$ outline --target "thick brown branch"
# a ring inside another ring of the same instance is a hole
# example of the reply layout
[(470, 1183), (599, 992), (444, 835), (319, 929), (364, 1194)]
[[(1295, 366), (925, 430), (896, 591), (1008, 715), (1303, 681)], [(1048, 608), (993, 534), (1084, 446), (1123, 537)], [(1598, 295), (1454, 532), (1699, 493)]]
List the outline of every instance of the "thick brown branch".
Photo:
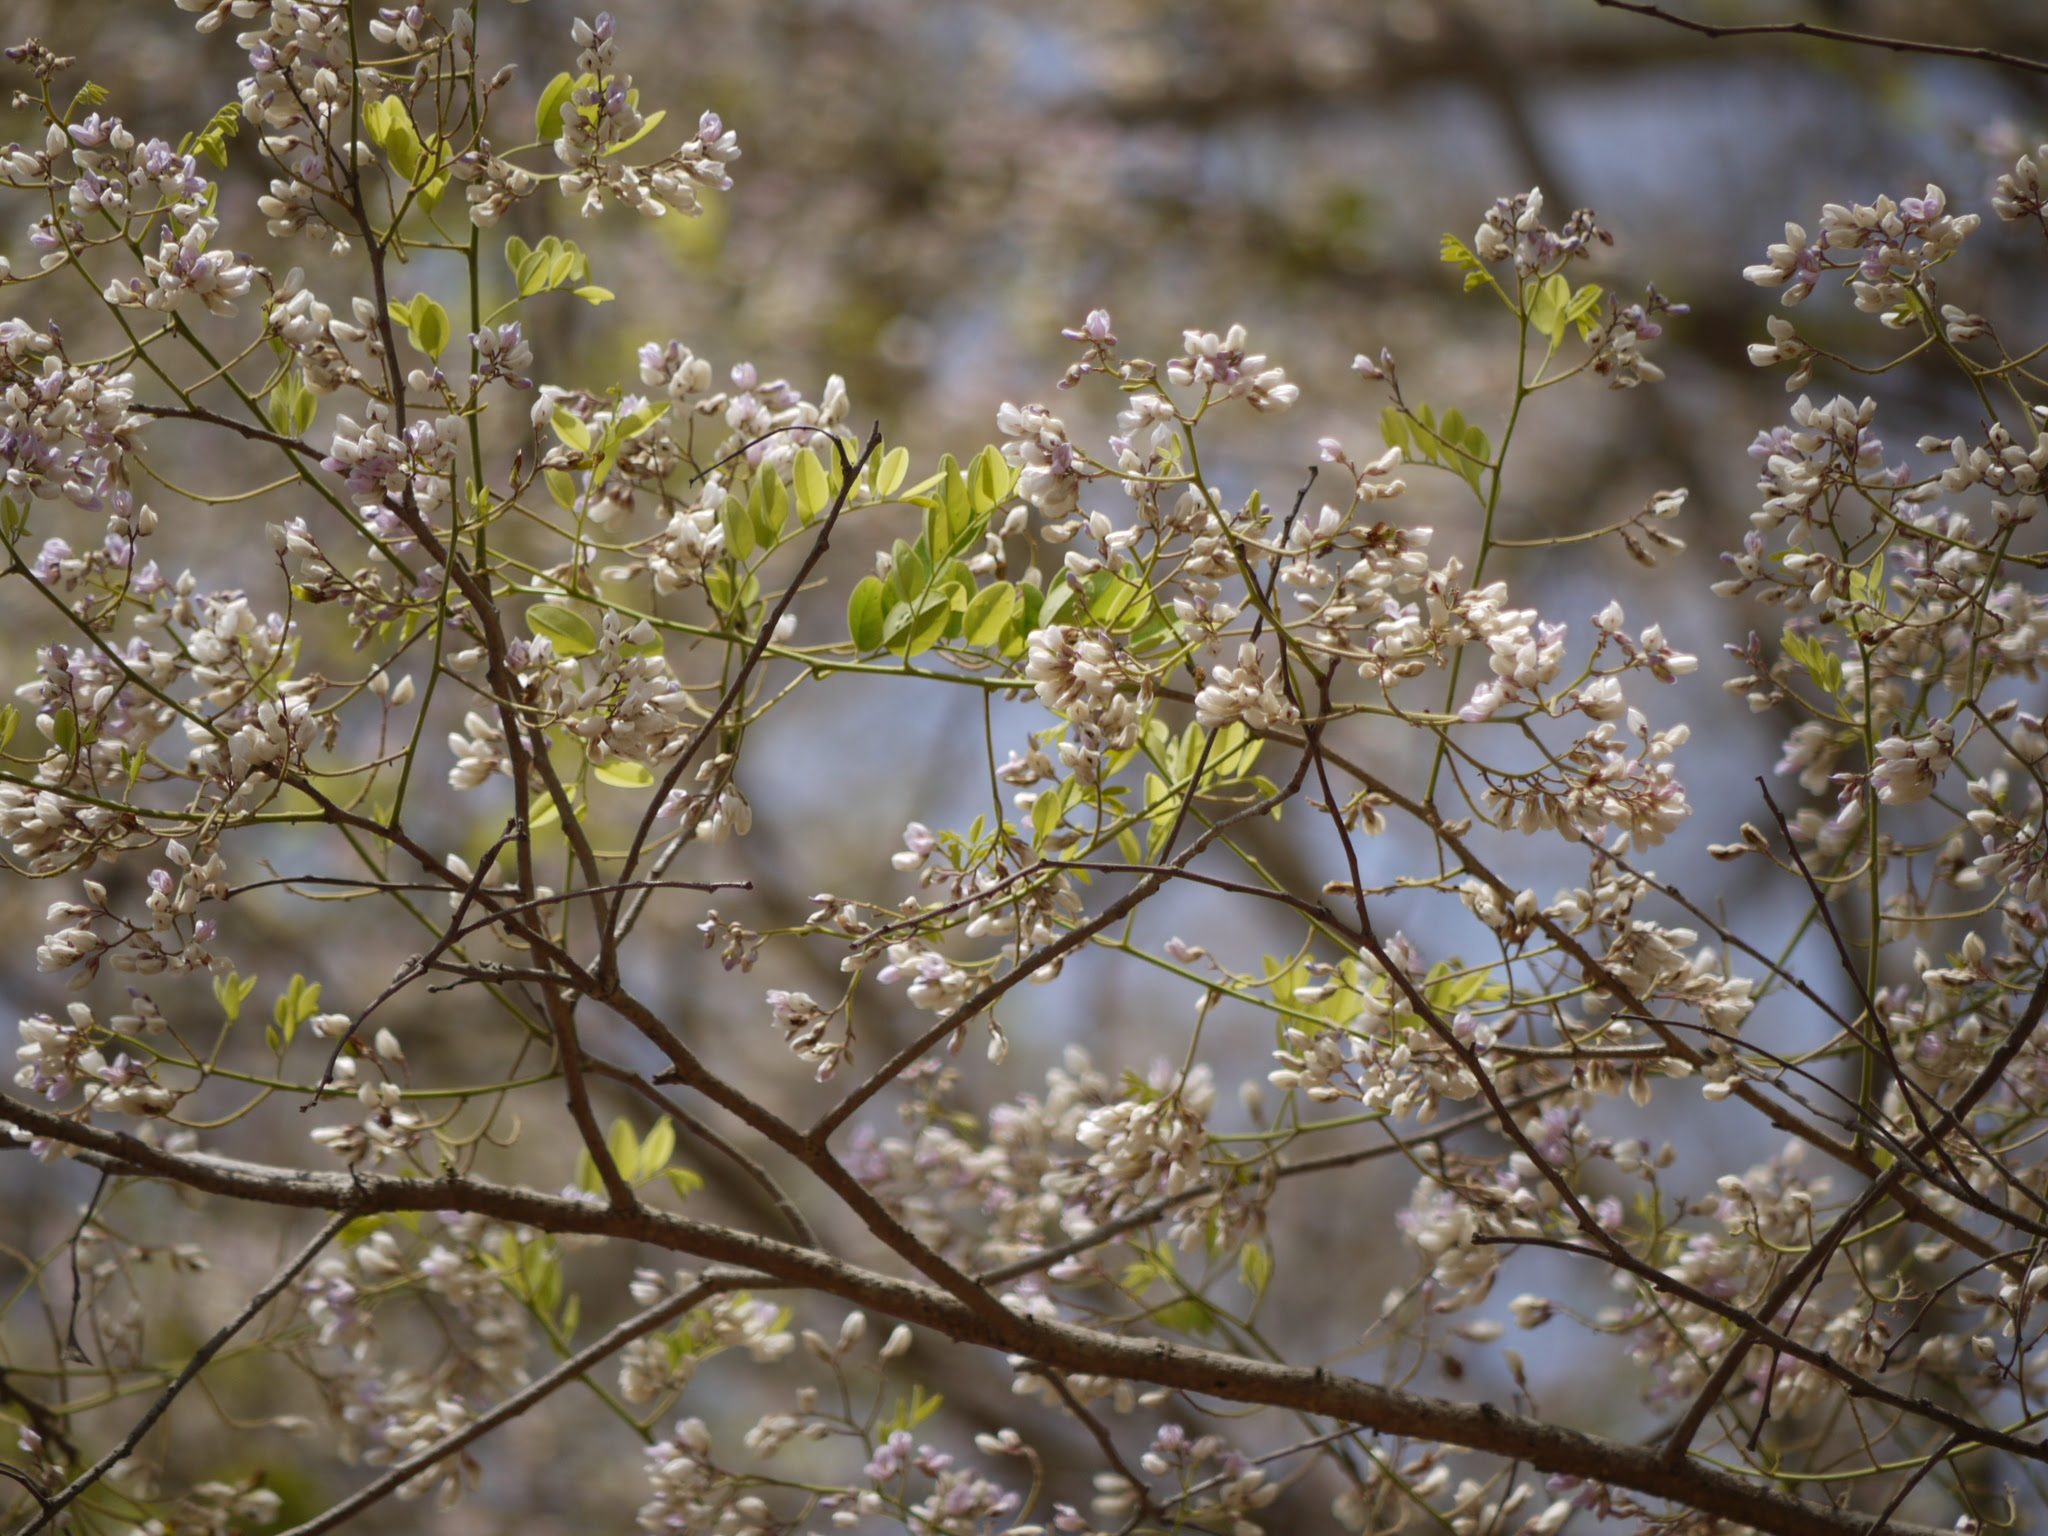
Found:
[(1668, 1462), (1659, 1448), (1625, 1444), (1496, 1408), (1425, 1397), (1315, 1368), (1283, 1366), (1155, 1340), (1122, 1337), (999, 1310), (986, 1313), (931, 1285), (878, 1274), (813, 1251), (649, 1209), (624, 1213), (481, 1181), (447, 1177), (431, 1180), (273, 1168), (209, 1156), (170, 1154), (126, 1136), (69, 1120), (8, 1098), (0, 1098), (0, 1121), (83, 1150), (87, 1162), (119, 1173), (165, 1177), (202, 1192), (262, 1204), (368, 1213), (456, 1210), (545, 1230), (621, 1238), (761, 1272), (780, 1284), (820, 1292), (954, 1338), (1068, 1371), (1136, 1380), (1234, 1402), (1287, 1408), (1349, 1422), (1378, 1433), (1448, 1443), (1527, 1463), (1540, 1471), (1608, 1483), (1782, 1536), (1937, 1536), (1936, 1528), (1891, 1521), (1874, 1525), (1870, 1517), (1817, 1504), (1697, 1461)]

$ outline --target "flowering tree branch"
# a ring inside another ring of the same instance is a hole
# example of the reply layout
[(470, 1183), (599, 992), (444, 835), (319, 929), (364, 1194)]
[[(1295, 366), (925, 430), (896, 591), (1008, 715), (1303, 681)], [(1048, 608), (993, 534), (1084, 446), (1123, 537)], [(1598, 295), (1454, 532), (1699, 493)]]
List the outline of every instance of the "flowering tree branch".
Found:
[[(1683, 489), (1542, 539), (1504, 536), (1546, 392), (1655, 387), (1669, 298), (1611, 288), (1606, 226), (1522, 192), (1440, 245), (1445, 271), (1500, 328), (1498, 398), (1426, 401), (1428, 362), (1356, 357), (1377, 420), (1280, 453), (1318, 462), (1271, 503), (1238, 482), (1223, 425), (1290, 420), (1304, 388), (1236, 326), (1188, 329), (1163, 363), (1130, 353), (1103, 309), (1068, 330), (1067, 389), (1100, 390), (1116, 421), (1099, 444), (1043, 403), (1001, 403), (993, 443), (919, 468), (876, 427), (857, 442), (843, 379), (812, 390), (650, 339), (629, 380), (555, 384), (517, 316), (615, 298), (575, 241), (482, 238), (549, 188), (584, 217), (689, 218), (730, 187), (738, 137), (712, 112), (670, 149), (605, 16), (579, 21), (526, 129), (481, 61), (496, 7), (178, 0), (248, 59), (235, 104), (173, 144), (134, 129), (38, 42), (11, 49), (37, 130), (0, 153), (0, 185), (30, 205), (34, 273), (0, 263), (0, 300), (75, 291), (88, 322), (0, 318), (0, 593), (35, 662), (0, 721), (0, 841), (13, 874), (52, 883), (32, 985), (69, 990), (21, 1021), (14, 1094), (0, 1101), (23, 1183), (79, 1161), (102, 1191), (20, 1263), (68, 1271), (70, 1311), (33, 1328), (34, 1284), (0, 1308), (25, 1519), (142, 1519), (144, 1530), (330, 1529), (387, 1497), (455, 1503), (482, 1474), (466, 1448), (576, 1382), (646, 1454), (644, 1530), (762, 1536), (880, 1521), (934, 1536), (1260, 1529), (1321, 1498), (1342, 1526), (1558, 1534), (1578, 1520), (1788, 1532), (1978, 1532), (2035, 1462), (2048, 1354), (2040, 1120), (2048, 1110), (2048, 724), (2027, 709), (2048, 635), (2037, 510), (2048, 497), (2048, 394), (2031, 349), (1961, 303), (1978, 220), (1942, 193), (1827, 206), (1743, 274), (1796, 306), (1836, 283), (1898, 343), (1885, 368), (1948, 369), (1981, 414), (1888, 456), (1871, 401), (1806, 396), (1755, 443), (1760, 501), (1715, 593), (1773, 613), (1723, 681), (1735, 709), (1785, 725), (1771, 824), (1702, 850), (1776, 895), (1685, 895), (1646, 860), (1692, 856), (1691, 724), (1670, 717), (1700, 659), (1613, 597), (1574, 631), (1524, 556), (1553, 544), (1650, 565), (1685, 551)], [(186, 1386), (230, 1345), (334, 1425), (338, 1458), (383, 1469), (324, 1510), (293, 1507), (257, 1473), (210, 1477)], [(176, 1370), (145, 1366), (121, 1305), (175, 1314), (179, 1274), (292, 1208), (333, 1213), (323, 1233)], [(953, 699), (979, 729), (945, 732), (907, 826), (879, 826), (854, 764), (872, 750), (890, 775)], [(245, 249), (202, 162), (259, 164), (263, 237), (322, 246), (317, 277)], [(1393, 1241), (1331, 1286), (1315, 1210), (1378, 1209), (1394, 1176)], [(1748, 356), (1801, 388), (1839, 361), (1778, 316)], [(2048, 231), (2047, 149), (2015, 161), (1991, 210)], [(1640, 1383), (1644, 1404), (1573, 1424), (1556, 1407), (1594, 1369)], [(201, 521), (263, 499), (279, 511), (254, 550)], [(206, 1214), (192, 1243), (149, 1192), (166, 1184)], [(1407, 515), (1422, 475), (1448, 497), (1441, 531)], [(749, 863), (757, 804), (790, 832)], [(101, 1406), (147, 1392), (142, 1420), (101, 1425)], [(1017, 1420), (960, 1410), (1009, 1385)], [(583, 1250), (632, 1248), (632, 1280)], [(822, 787), (831, 835), (796, 820)], [(169, 453), (209, 454), (200, 492)]]
[[(1235, 1402), (1260, 1403), (1346, 1420), (1384, 1433), (1455, 1442), (1529, 1462), (1542, 1470), (1620, 1484), (1785, 1536), (1869, 1530), (1868, 1518), (1797, 1499), (1695, 1463), (1670, 1464), (1656, 1448), (1629, 1446), (1479, 1406), (1417, 1397), (1318, 1369), (1286, 1368), (1166, 1343), (1123, 1339), (1019, 1316), (986, 1317), (935, 1287), (895, 1279), (816, 1253), (660, 1212), (595, 1210), (575, 1202), (471, 1179), (430, 1182), (373, 1175), (308, 1174), (214, 1158), (161, 1153), (125, 1136), (75, 1125), (12, 1101), (0, 1105), (0, 1118), (32, 1134), (52, 1136), (91, 1153), (91, 1161), (114, 1172), (162, 1178), (216, 1196), (296, 1208), (339, 1209), (355, 1217), (382, 1212), (452, 1209), (562, 1231), (631, 1238), (788, 1285), (819, 1290), (904, 1321), (938, 1329), (956, 1340), (1027, 1357), (1051, 1369), (1127, 1376)], [(602, 1354), (567, 1363), (531, 1389), (536, 1397), (589, 1369)], [(600, 1341), (608, 1355), (650, 1321), (641, 1316)], [(1930, 1528), (1892, 1521), (1891, 1536), (1925, 1536)]]

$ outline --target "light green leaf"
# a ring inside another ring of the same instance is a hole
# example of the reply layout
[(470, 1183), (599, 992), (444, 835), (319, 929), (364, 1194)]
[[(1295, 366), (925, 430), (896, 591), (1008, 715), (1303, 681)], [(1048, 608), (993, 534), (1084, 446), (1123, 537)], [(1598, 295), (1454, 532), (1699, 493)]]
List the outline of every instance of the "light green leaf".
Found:
[(423, 155), (423, 146), (404, 100), (394, 95), (385, 97), (369, 105), (362, 114), (365, 131), (375, 145), (385, 150), (394, 167), (409, 184), (414, 181)]
[(239, 102), (218, 109), (204, 129), (193, 135), (187, 135), (180, 143), (178, 153), (203, 153), (217, 166), (225, 168), (228, 162), (226, 140), (237, 136), (244, 122)]
[(758, 543), (764, 547), (772, 546), (787, 523), (790, 507), (788, 493), (779, 475), (772, 469), (764, 467), (750, 488), (749, 511), (753, 519)]
[(591, 447), (592, 439), (588, 424), (564, 408), (558, 406), (552, 414), (551, 425), (560, 441), (580, 453), (587, 453)]
[(216, 976), (212, 983), (214, 994), (230, 1024), (238, 1021), (242, 1005), (258, 984), (258, 976), (253, 974), (245, 978), (231, 970), (223, 976)]
[(543, 90), (536, 109), (536, 138), (542, 141), (553, 141), (561, 136), (563, 111), (578, 82), (566, 72), (557, 75)]
[(516, 272), (517, 284), (522, 297), (538, 293), (549, 287), (548, 276), (553, 257), (551, 253), (543, 249), (537, 249), (527, 253)]
[(736, 559), (745, 559), (755, 548), (755, 522), (747, 505), (734, 496), (728, 495), (721, 508), (720, 520), (725, 533), (725, 550)]
[(1386, 446), (1401, 449), (1411, 461), (1421, 457), (1417, 450), (1408, 420), (1398, 408), (1390, 406), (1383, 410), (1380, 420), (1381, 435)]
[(1177, 807), (1169, 783), (1156, 774), (1148, 772), (1144, 779), (1144, 806), (1153, 812), (1149, 820), (1147, 856), (1157, 856), (1176, 819)]
[(1075, 592), (1064, 579), (1055, 581), (1050, 590), (1046, 591), (1034, 620), (1034, 628), (1050, 627), (1061, 621), (1072, 601)]
[(450, 341), (451, 328), (448, 314), (444, 307), (430, 298), (423, 298), (415, 303), (412, 331), (415, 345), (427, 355), (438, 358)]
[(544, 479), (551, 496), (564, 511), (573, 512), (577, 509), (579, 493), (573, 476), (567, 471), (551, 468), (544, 471)]
[(636, 1184), (644, 1182), (658, 1175), (670, 1163), (676, 1144), (676, 1136), (673, 1124), (665, 1115), (654, 1126), (640, 1144), (639, 1154), (632, 1180)]
[(613, 431), (622, 440), (637, 438), (668, 414), (671, 407), (667, 402), (657, 404), (650, 402), (644, 404), (615, 423)]
[[(909, 627), (915, 618), (916, 611), (911, 602), (898, 600), (889, 604), (882, 631), (882, 645), (893, 646)], [(888, 595), (885, 588), (885, 600)]]
[(1444, 234), (1440, 243), (1440, 258), (1443, 262), (1459, 266), (1464, 272), (1464, 287), (1467, 292), (1489, 284), (1491, 280), (1485, 271), (1484, 262), (1461, 240), (1452, 234)]
[(1065, 809), (1062, 790), (1055, 790), (1040, 794), (1032, 808), (1033, 842), (1035, 847), (1040, 845), (1057, 824)]
[(1553, 274), (1541, 284), (1529, 304), (1529, 320), (1532, 328), (1549, 339), (1552, 350), (1560, 343), (1568, 323), (1566, 312), (1572, 296), (1570, 282), (1561, 274)]
[(907, 448), (899, 447), (889, 451), (883, 458), (876, 472), (874, 483), (875, 494), (879, 498), (886, 498), (894, 494), (903, 484), (907, 476), (910, 457)]
[(884, 644), (883, 633), (886, 610), (885, 585), (877, 576), (869, 575), (856, 584), (849, 601), (848, 619), (849, 631), (857, 652), (867, 654), (880, 650)]
[[(722, 613), (733, 613), (735, 596), (734, 581), (727, 567), (718, 565), (707, 569), (704, 579), (706, 595), (715, 611)], [(744, 618), (745, 613), (758, 605), (761, 599), (761, 586), (757, 576), (748, 572), (738, 590), (738, 617)]]
[(656, 111), (646, 116), (641, 127), (629, 138), (607, 148), (604, 153), (607, 157), (619, 154), (644, 138), (656, 128), (665, 118), (667, 114), (665, 109)]
[(935, 494), (929, 500), (924, 524), (926, 544), (936, 558), (943, 558), (953, 553), (955, 540), (960, 524), (971, 514), (972, 506), (956, 460), (949, 454), (942, 457)]
[(796, 453), (793, 465), (793, 481), (796, 493), (796, 504), (800, 524), (808, 526), (831, 500), (828, 478), (815, 453), (807, 448)]
[(1239, 1274), (1242, 1282), (1255, 1298), (1263, 1298), (1273, 1272), (1273, 1261), (1270, 1253), (1262, 1243), (1246, 1243), (1239, 1251)]
[(265, 402), (265, 412), (274, 430), (285, 435), (296, 435), (303, 432), (310, 423), (317, 407), (317, 401), (297, 369), (284, 374), (272, 388)]
[(989, 510), (981, 505), (968, 484), (968, 473), (959, 470), (950, 455), (942, 460), (942, 474), (930, 516), (927, 520), (928, 544), (936, 561), (960, 554), (980, 542), (988, 522)]
[(1143, 612), (1137, 605), (1147, 591), (1141, 584), (1123, 579), (1117, 573), (1105, 570), (1093, 573), (1085, 579), (1090, 615), (1114, 632), (1127, 631)]
[(290, 435), (303, 435), (311, 425), (317, 413), (318, 400), (311, 388), (306, 386), (301, 376), (301, 383), (291, 417)]
[(661, 1172), (661, 1176), (668, 1181), (679, 1199), (686, 1200), (693, 1194), (703, 1188), (705, 1181), (700, 1175), (689, 1169), (680, 1167), (666, 1167)]
[(999, 641), (1016, 607), (1016, 588), (1009, 582), (997, 582), (981, 590), (968, 605), (962, 624), (962, 637), (969, 645), (988, 646)]
[(598, 285), (584, 285), (572, 290), (574, 295), (595, 306), (611, 301), (616, 297), (613, 291)]
[(1562, 321), (1578, 326), (1581, 341), (1589, 340), (1598, 327), (1598, 306), (1604, 292), (1598, 284), (1589, 283), (1581, 287), (1573, 296), (1563, 312)]
[(320, 983), (308, 983), (303, 975), (294, 973), (286, 990), (274, 1001), (273, 1014), (283, 1044), (290, 1044), (298, 1028), (319, 1011), (319, 1001), (322, 988)]
[(969, 486), (975, 512), (985, 516), (1009, 497), (1016, 479), (1016, 473), (994, 445), (987, 445), (978, 453), (972, 463), (969, 479)]
[(593, 767), (594, 776), (600, 781), (610, 786), (628, 789), (640, 789), (650, 786), (655, 780), (650, 769), (640, 763), (625, 759), (612, 759)]
[(906, 541), (898, 538), (891, 549), (892, 566), (889, 584), (893, 592), (903, 601), (913, 601), (923, 594), (930, 581), (930, 571), (917, 550)]
[(639, 1156), (639, 1140), (629, 1120), (622, 1116), (613, 1120), (605, 1137), (607, 1149), (620, 1173), (630, 1181)]
[(555, 604), (541, 603), (528, 608), (525, 622), (534, 634), (548, 639), (558, 656), (573, 658), (592, 654), (598, 649), (597, 636), (589, 622), (573, 610)]
[(1491, 453), (1490, 442), (1482, 429), (1475, 425), (1468, 424), (1455, 444), (1460, 451), (1453, 459), (1454, 466), (1477, 493), (1480, 488), (1480, 480)]
[[(421, 143), (409, 119), (401, 119), (389, 136), (384, 146), (395, 170), (410, 184), (415, 183), (423, 165), (428, 163)], [(394, 102), (392, 98), (387, 98), (387, 102)]]

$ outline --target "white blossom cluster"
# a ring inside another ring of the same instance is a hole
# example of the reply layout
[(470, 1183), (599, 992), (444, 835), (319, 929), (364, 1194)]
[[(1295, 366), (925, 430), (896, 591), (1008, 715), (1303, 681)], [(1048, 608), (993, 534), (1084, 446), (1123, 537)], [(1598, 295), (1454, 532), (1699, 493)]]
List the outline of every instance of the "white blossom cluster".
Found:
[[(714, 112), (703, 113), (696, 135), (665, 160), (638, 168), (614, 157), (641, 134), (645, 120), (636, 108), (631, 75), (619, 69), (617, 23), (608, 13), (600, 13), (594, 20), (575, 19), (571, 33), (579, 48), (574, 74), (593, 83), (576, 85), (561, 111), (562, 134), (554, 142), (554, 154), (567, 171), (558, 180), (563, 196), (580, 196), (582, 213), (589, 217), (611, 200), (655, 218), (673, 210), (692, 217), (702, 212), (695, 189), (729, 190), (732, 182), (726, 167), (740, 155), (737, 137)], [(494, 209), (478, 223), (494, 221), (498, 210)]]

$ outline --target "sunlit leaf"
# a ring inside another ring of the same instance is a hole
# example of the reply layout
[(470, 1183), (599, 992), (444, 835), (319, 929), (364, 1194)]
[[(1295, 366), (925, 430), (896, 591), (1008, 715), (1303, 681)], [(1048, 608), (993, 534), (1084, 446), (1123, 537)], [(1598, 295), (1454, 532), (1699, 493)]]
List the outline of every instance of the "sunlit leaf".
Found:
[(807, 525), (830, 503), (831, 493), (826, 472), (812, 451), (806, 449), (796, 453), (793, 465), (793, 481), (796, 492), (796, 505), (800, 523)]
[(982, 589), (969, 604), (963, 621), (962, 637), (970, 645), (983, 646), (992, 645), (999, 640), (1016, 607), (1016, 588), (1008, 582), (999, 582)]
[(880, 650), (884, 643), (884, 624), (887, 617), (886, 585), (876, 576), (868, 575), (855, 585), (849, 601), (848, 618), (849, 632), (856, 650), (863, 655)]
[(566, 72), (554, 77), (543, 90), (537, 104), (535, 118), (536, 138), (541, 141), (553, 141), (561, 136), (563, 111), (578, 82)]
[(588, 621), (572, 610), (555, 604), (541, 603), (528, 608), (525, 621), (532, 632), (549, 640), (557, 655), (572, 658), (592, 654), (599, 648), (596, 633)]
[(894, 494), (902, 485), (907, 475), (909, 464), (909, 454), (907, 449), (899, 447), (889, 451), (883, 458), (875, 473), (874, 488), (877, 497), (886, 498)]

